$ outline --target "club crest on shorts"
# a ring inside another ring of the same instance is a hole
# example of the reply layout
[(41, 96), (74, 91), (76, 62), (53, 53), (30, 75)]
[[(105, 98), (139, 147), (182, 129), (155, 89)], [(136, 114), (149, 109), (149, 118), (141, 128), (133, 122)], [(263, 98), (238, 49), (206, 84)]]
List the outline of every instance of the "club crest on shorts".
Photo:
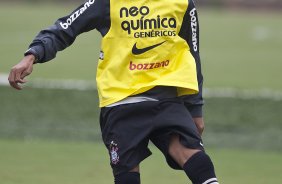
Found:
[(113, 140), (110, 145), (110, 151), (111, 163), (115, 165), (119, 162), (119, 156), (117, 152), (118, 150), (118, 146)]

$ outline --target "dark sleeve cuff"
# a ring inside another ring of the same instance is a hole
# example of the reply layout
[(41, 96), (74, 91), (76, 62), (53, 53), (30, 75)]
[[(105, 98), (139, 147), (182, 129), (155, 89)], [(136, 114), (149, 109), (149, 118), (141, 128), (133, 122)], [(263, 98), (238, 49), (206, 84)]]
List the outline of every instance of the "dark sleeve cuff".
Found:
[(199, 117), (203, 117), (203, 105), (194, 105), (188, 104), (190, 105), (185, 104), (186, 107), (190, 113), (193, 118)]
[(24, 54), (24, 56), (30, 55), (30, 54), (34, 55), (36, 59), (35, 63), (42, 63), (44, 56), (44, 47), (40, 45), (35, 45), (37, 46), (33, 46), (28, 49)]

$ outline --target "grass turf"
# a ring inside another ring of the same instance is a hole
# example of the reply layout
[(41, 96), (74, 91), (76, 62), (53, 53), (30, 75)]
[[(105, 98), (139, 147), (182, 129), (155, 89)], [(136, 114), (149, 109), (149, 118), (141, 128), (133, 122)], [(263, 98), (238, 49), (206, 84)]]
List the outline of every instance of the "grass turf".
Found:
[[(0, 139), (0, 175), (1, 183), (6, 184), (51, 184), (49, 183), (58, 184), (106, 184), (113, 183), (113, 180), (106, 150), (101, 143), (61, 142), (54, 142), (38, 141), (26, 142), (6, 140)], [(208, 153), (213, 158), (219, 180), (223, 183), (228, 184), (236, 184), (238, 183), (251, 184), (279, 183), (282, 179), (281, 172), (281, 164), (282, 160), (281, 153), (269, 152), (270, 151), (261, 152), (239, 149), (234, 150), (218, 149), (208, 149)], [(149, 158), (141, 165), (142, 179), (143, 183), (149, 184), (158, 183), (166, 184), (177, 183), (188, 183), (184, 172), (171, 170), (165, 163), (163, 156), (153, 147), (153, 156)]]
[[(28, 140), (36, 138), (46, 139), (75, 140), (94, 141), (100, 138), (98, 98), (97, 100), (97, 90), (80, 91), (72, 90), (54, 90), (25, 88), (27, 89), (19, 92), (7, 87), (0, 87), (1, 95), (0, 128), (0, 137), (5, 138), (16, 138), (24, 140)], [(281, 143), (282, 139), (281, 135), (282, 131), (282, 124), (281, 126), (282, 114), (278, 112), (282, 107), (281, 101), (276, 101), (264, 99), (256, 99), (244, 100), (228, 98), (208, 98), (206, 101), (205, 110), (206, 132), (204, 138), (206, 144), (215, 147), (243, 147), (247, 149), (269, 149), (282, 150)]]

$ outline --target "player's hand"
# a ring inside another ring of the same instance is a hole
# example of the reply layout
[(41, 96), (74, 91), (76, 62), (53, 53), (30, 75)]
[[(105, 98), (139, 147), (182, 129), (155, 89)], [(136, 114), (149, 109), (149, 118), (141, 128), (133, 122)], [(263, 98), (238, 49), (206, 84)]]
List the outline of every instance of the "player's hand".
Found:
[(200, 134), (201, 136), (204, 130), (205, 126), (204, 122), (203, 117), (195, 117), (197, 118), (193, 118), (194, 122), (196, 125)]
[(10, 85), (14, 88), (18, 90), (20, 90), (23, 88), (19, 85), (22, 84), (23, 84), (27, 82), (24, 78), (30, 74), (32, 73), (34, 61), (35, 61), (35, 57), (33, 55), (30, 55), (26, 56), (16, 65), (11, 69), (8, 80), (9, 80)]

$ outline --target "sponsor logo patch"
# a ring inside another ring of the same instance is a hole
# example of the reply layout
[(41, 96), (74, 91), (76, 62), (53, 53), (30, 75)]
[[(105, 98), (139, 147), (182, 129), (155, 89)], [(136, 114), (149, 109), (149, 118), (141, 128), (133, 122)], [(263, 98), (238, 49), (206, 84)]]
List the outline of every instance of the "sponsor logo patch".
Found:
[(60, 26), (64, 29), (68, 29), (70, 25), (72, 25), (73, 22), (81, 15), (92, 5), (95, 3), (95, 0), (89, 0), (83, 5), (85, 6), (83, 6), (72, 14), (70, 16), (66, 21), (67, 22), (60, 22)]
[(166, 36), (172, 37), (177, 35), (176, 32), (177, 22), (175, 17), (172, 17), (168, 15), (164, 16), (158, 15), (149, 18), (150, 13), (150, 8), (147, 6), (135, 7), (137, 6), (134, 6), (130, 7), (123, 7), (120, 9), (120, 13), (119, 18), (122, 19), (121, 26), (122, 30), (126, 32), (129, 35), (133, 34), (135, 38), (157, 37), (161, 37)]
[(198, 38), (197, 32), (198, 26), (196, 12), (196, 8), (194, 8), (190, 11), (191, 23), (192, 37), (193, 49), (195, 52), (198, 51), (198, 40), (197, 36)]
[(163, 42), (153, 45), (143, 48), (137, 48), (137, 44), (136, 46), (137, 43), (135, 43), (132, 49), (132, 53), (135, 55), (143, 54), (144, 53), (152, 49), (161, 45), (165, 42), (167, 41), (163, 41)]
[(164, 60), (166, 61), (154, 62), (142, 63), (136, 64), (131, 61), (130, 60), (129, 67), (129, 68), (131, 71), (136, 70), (148, 70), (160, 68), (165, 68), (169, 66), (170, 62), (170, 60)]
[(119, 162), (118, 147), (118, 146), (113, 140), (110, 145), (110, 151), (111, 163), (115, 165)]
[(100, 60), (104, 60), (104, 52), (102, 51), (100, 51), (99, 58)]

